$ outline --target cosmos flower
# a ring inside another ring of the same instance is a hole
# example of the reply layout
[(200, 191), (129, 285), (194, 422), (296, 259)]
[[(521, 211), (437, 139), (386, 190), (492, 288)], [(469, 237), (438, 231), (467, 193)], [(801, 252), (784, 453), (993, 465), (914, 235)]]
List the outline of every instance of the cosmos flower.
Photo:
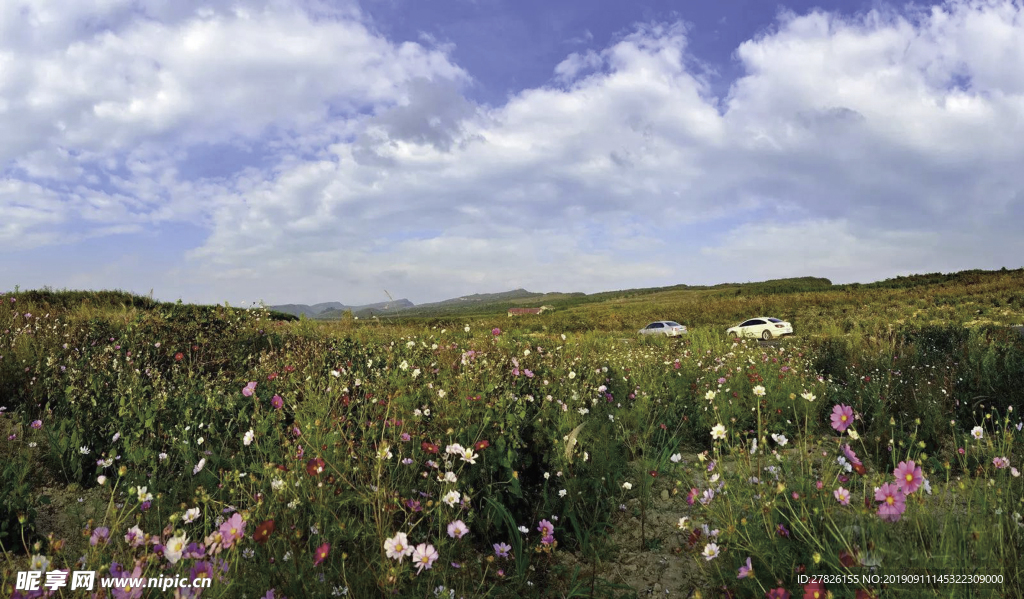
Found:
[(875, 500), (880, 502), (878, 509), (878, 514), (884, 521), (894, 522), (899, 520), (906, 508), (904, 495), (900, 488), (894, 484), (886, 483), (875, 492)]
[(839, 432), (843, 432), (852, 425), (853, 417), (853, 411), (851, 407), (846, 405), (835, 405), (831, 417), (832, 427)]
[(313, 565), (318, 566), (326, 559), (329, 553), (330, 547), (329, 543), (325, 542), (317, 548), (314, 554), (314, 560)]
[(433, 545), (423, 543), (416, 546), (412, 556), (413, 562), (417, 568), (417, 575), (425, 569), (431, 569), (434, 562), (438, 559), (439, 555)]
[(710, 543), (706, 545), (702, 551), (702, 554), (706, 560), (706, 561), (710, 561), (718, 557), (720, 553), (718, 545), (714, 543)]
[(448, 524), (447, 529), (448, 535), (452, 538), (461, 539), (468, 531), (468, 529), (462, 520), (457, 520)]
[(737, 579), (741, 579), (749, 577), (753, 574), (752, 562), (750, 557), (747, 557), (745, 565), (740, 567), (738, 572)]
[(409, 544), (406, 533), (399, 532), (393, 537), (386, 540), (384, 544), (384, 548), (388, 558), (396, 560), (401, 563), (405, 557), (412, 555), (414, 550)]
[(896, 479), (896, 484), (905, 494), (909, 495), (918, 489), (921, 485), (923, 481), (922, 470), (920, 466), (916, 466), (914, 460), (908, 461), (901, 461), (893, 473)]
[(243, 538), (246, 524), (239, 513), (235, 512), (231, 517), (220, 526), (219, 531), (221, 535), (224, 548), (229, 548), (234, 544), (236, 540)]
[(183, 534), (169, 538), (162, 551), (164, 556), (171, 564), (175, 564), (180, 559), (187, 544), (187, 537)]

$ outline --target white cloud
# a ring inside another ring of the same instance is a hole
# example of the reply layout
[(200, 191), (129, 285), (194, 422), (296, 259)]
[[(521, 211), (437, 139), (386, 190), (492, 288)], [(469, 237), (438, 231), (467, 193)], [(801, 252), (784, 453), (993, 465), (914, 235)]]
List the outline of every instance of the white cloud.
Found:
[[(206, 10), (140, 15), (121, 2), (88, 4), (112, 25), (105, 31), (86, 30), (78, 12), (45, 25), (47, 44), (0, 44), (0, 126), (14, 133), (0, 144), (0, 161), (15, 161), (6, 183), (34, 190), (41, 209), (0, 202), (10, 220), (0, 240), (31, 234), (38, 244), (59, 240), (54, 228), (75, 220), (102, 226), (154, 226), (176, 220), (199, 222), (211, 233), (188, 254), (194, 281), (208, 281), (203, 300), (241, 291), (273, 301), (302, 300), (308, 286), (347, 301), (376, 301), (378, 286), (419, 301), (514, 287), (593, 290), (648, 284), (766, 278), (747, 263), (772, 261), (788, 275), (830, 276), (841, 280), (874, 279), (903, 270), (1004, 265), (1006, 212), (1022, 212), (1023, 179), (1013, 167), (1024, 158), (1024, 18), (1011, 2), (960, 2), (913, 13), (882, 9), (854, 18), (819, 12), (782, 15), (775, 29), (739, 46), (735, 55), (745, 71), (723, 99), (711, 96), (709, 69), (688, 53), (682, 24), (642, 24), (600, 52), (572, 53), (557, 65), (550, 86), (522, 90), (497, 107), (474, 104), (465, 93), (474, 84), (441, 47), (386, 41), (352, 9), (329, 14), (279, 2)], [(187, 160), (200, 143), (264, 152), (266, 161), (214, 179), (189, 176)], [(54, 15), (52, 4), (36, 3), (39, 15)], [(268, 279), (289, 283), (263, 294)], [(0, 12), (0, 32), (11, 21)]]

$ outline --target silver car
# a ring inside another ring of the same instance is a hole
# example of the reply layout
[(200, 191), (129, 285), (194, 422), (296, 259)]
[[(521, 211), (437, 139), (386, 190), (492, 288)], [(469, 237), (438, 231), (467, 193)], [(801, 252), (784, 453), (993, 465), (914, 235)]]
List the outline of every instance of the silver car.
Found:
[(638, 331), (640, 335), (655, 334), (662, 334), (671, 337), (675, 337), (688, 333), (686, 326), (673, 321), (657, 321), (651, 323)]

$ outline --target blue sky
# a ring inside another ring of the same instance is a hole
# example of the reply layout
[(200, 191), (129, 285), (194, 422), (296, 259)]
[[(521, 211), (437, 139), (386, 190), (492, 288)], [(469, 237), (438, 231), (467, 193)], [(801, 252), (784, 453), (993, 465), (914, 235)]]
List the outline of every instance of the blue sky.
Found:
[(0, 229), (0, 287), (117, 288), (195, 302), (376, 302), (390, 295), (422, 302), (520, 287), (538, 291), (596, 291), (654, 285), (714, 283), (812, 275), (843, 282), (875, 280), (907, 273), (1022, 266), (1024, 179), (1014, 167), (1024, 159), (1024, 18), (1020, 3), (992, 0), (905, 4), (841, 2), (557, 2), (486, 0), (230, 0), (13, 0), (0, 5)]

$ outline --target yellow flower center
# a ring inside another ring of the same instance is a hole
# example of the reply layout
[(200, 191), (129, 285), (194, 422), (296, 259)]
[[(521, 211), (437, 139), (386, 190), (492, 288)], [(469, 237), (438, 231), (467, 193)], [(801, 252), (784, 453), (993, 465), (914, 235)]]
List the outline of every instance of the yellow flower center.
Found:
[(906, 477), (907, 482), (912, 482), (914, 477), (913, 478), (913, 474), (907, 474)]
[(842, 415), (841, 418), (842, 421), (845, 422), (847, 421), (848, 417), (846, 415)]
[(890, 496), (886, 498), (886, 502), (890, 505), (893, 505), (894, 503), (894, 498), (891, 496)]

